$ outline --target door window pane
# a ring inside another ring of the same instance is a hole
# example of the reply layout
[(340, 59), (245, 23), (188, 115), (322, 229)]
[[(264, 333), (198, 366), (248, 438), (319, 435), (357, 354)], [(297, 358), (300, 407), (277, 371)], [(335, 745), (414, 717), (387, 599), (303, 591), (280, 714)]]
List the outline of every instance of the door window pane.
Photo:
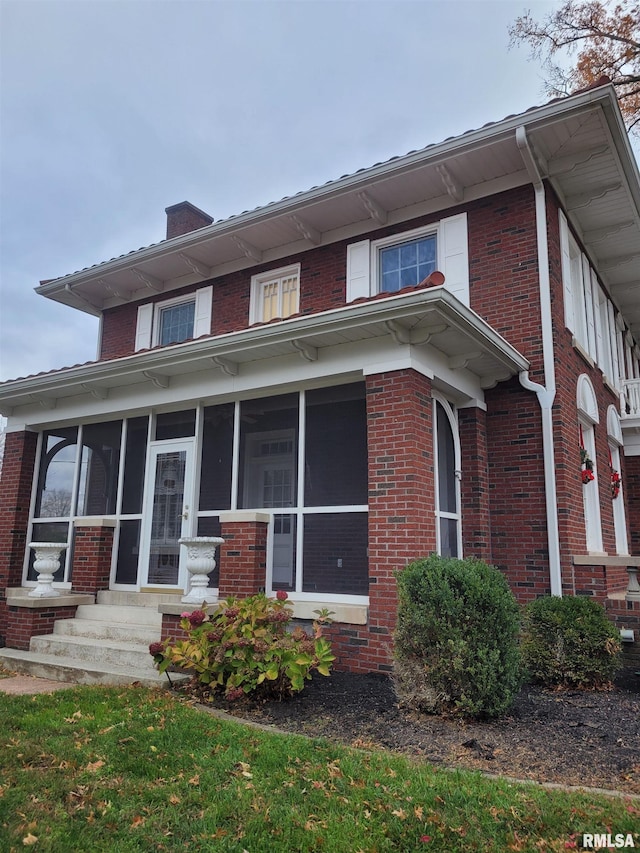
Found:
[(206, 408), (204, 412), (202, 456), (200, 487), (200, 510), (222, 510), (231, 508), (232, 455), (234, 420), (234, 404), (225, 404)]
[(82, 431), (82, 450), (76, 515), (86, 516), (115, 514), (116, 505), (122, 422), (115, 421), (107, 423), (86, 425)]
[(303, 560), (304, 566), (303, 591), (308, 592), (368, 595), (368, 513), (325, 513), (306, 515), (304, 521), (304, 547)]
[(274, 590), (283, 589), (292, 591), (295, 587), (296, 541), (297, 520), (295, 515), (289, 514), (285, 515), (275, 515), (273, 522), (273, 535), (272, 586)]
[(178, 540), (181, 536), (186, 460), (186, 451), (165, 452), (157, 455), (154, 485), (148, 583), (153, 584), (164, 584), (177, 585), (180, 550)]
[(365, 389), (362, 383), (309, 391), (306, 395), (305, 492), (305, 506), (317, 506), (367, 504), (368, 498), (367, 446)]

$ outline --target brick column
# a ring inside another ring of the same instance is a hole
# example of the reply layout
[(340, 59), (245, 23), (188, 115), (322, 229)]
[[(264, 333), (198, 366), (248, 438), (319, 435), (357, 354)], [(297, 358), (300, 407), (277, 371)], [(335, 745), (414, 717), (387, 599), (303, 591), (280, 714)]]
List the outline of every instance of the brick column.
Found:
[(486, 412), (479, 408), (470, 408), (458, 409), (462, 475), (461, 488), (463, 551), (464, 556), (474, 556), (491, 563), (491, 541), (486, 416)]
[(6, 433), (5, 445), (0, 484), (0, 642), (6, 637), (7, 621), (7, 607), (5, 593), (6, 587), (19, 587), (22, 582), (23, 563), (27, 542), (27, 530), (37, 442), (37, 433), (24, 431)]
[(10, 591), (7, 599), (7, 614), (6, 647), (24, 650), (29, 650), (31, 637), (52, 634), (55, 620), (74, 618), (78, 605), (94, 603), (94, 596), (63, 593), (57, 597), (43, 598), (31, 598), (22, 590), (15, 589)]
[(391, 670), (392, 634), (395, 626), (397, 602), (394, 573), (414, 559), (430, 554), (436, 547), (434, 512), (432, 401), (430, 380), (410, 368), (366, 377), (369, 472), (369, 612), (367, 626), (333, 624), (329, 632), (342, 667), (354, 671)]
[(74, 539), (71, 576), (72, 588), (75, 592), (94, 594), (101, 590), (109, 589), (114, 533), (116, 519), (97, 517), (87, 517), (74, 520)]
[(266, 551), (268, 526), (270, 519), (269, 514), (250, 511), (220, 512), (221, 536), (225, 541), (220, 547), (219, 597), (222, 599), (231, 596), (243, 597), (252, 595), (264, 589), (266, 584)]

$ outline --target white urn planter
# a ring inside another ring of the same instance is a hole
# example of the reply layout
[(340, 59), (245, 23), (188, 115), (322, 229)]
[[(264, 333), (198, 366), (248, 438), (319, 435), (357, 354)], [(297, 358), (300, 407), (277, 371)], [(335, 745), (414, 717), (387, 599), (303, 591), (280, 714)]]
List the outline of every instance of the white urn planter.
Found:
[(53, 587), (54, 576), (60, 565), (60, 556), (67, 545), (62, 543), (53, 543), (31, 542), (28, 547), (35, 551), (34, 571), (38, 574), (36, 587), (28, 593), (28, 597), (58, 597), (61, 593)]
[(217, 596), (209, 586), (209, 575), (214, 569), (216, 565), (215, 555), (217, 549), (225, 540), (219, 537), (187, 537), (179, 539), (179, 543), (187, 549), (186, 569), (190, 576), (190, 584), (188, 593), (181, 598), (182, 603), (194, 604), (211, 603), (217, 602)]

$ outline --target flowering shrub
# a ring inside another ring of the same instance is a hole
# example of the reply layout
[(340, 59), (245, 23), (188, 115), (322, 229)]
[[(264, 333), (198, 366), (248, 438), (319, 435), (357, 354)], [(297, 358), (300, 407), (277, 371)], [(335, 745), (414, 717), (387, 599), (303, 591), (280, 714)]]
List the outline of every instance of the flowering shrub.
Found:
[(322, 634), (323, 625), (330, 621), (326, 611), (320, 612), (313, 624), (313, 635), (298, 627), (288, 630), (293, 615), (285, 591), (279, 591), (275, 600), (259, 594), (244, 599), (230, 598), (220, 603), (210, 615), (200, 610), (181, 614), (181, 626), (188, 636), (182, 640), (167, 640), (150, 644), (149, 650), (160, 672), (165, 672), (171, 665), (192, 672), (199, 683), (224, 692), (227, 699), (234, 700), (255, 691), (280, 698), (303, 689), (305, 680), (310, 679), (312, 670), (328, 677), (334, 659), (329, 642)]

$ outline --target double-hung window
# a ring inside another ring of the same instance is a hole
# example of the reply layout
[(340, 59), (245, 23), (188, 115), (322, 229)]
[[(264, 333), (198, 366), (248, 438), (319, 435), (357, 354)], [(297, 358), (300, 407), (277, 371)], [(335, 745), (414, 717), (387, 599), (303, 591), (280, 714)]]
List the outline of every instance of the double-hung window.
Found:
[(270, 271), (252, 276), (251, 284), (250, 323), (267, 322), (276, 318), (284, 319), (298, 312), (299, 308), (300, 274), (300, 264), (296, 264), (289, 267)]
[(437, 245), (435, 233), (402, 243), (380, 247), (378, 256), (379, 268), (379, 292), (395, 292), (405, 287), (417, 285), (430, 275), (436, 268)]
[(179, 343), (211, 333), (212, 303), (212, 286), (207, 286), (185, 296), (159, 302), (142, 304), (138, 309), (135, 346), (136, 351), (154, 346), (164, 346)]
[(426, 226), (375, 240), (367, 239), (347, 246), (346, 301), (373, 296), (379, 293), (396, 293), (404, 288), (418, 285), (437, 269), (445, 275), (444, 287), (465, 304), (469, 305), (469, 276), (467, 215), (464, 213), (442, 219)]

